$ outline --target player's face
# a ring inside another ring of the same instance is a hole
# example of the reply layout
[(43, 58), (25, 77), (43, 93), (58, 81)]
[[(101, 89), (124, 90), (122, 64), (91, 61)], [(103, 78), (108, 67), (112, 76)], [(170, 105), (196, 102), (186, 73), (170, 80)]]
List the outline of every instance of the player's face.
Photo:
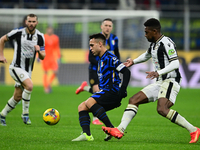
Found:
[(148, 27), (146, 27), (145, 30), (145, 36), (149, 42), (156, 42), (155, 38), (156, 32), (156, 31), (154, 28), (153, 30)]
[(99, 42), (98, 43), (95, 39), (91, 39), (89, 43), (90, 47), (90, 49), (93, 55), (95, 56), (99, 56), (101, 51), (100, 45)]
[(30, 17), (28, 16), (26, 21), (26, 25), (28, 30), (30, 33), (34, 32), (35, 29), (38, 23), (37, 18), (35, 17)]
[(113, 23), (110, 21), (104, 21), (101, 26), (101, 28), (102, 32), (105, 36), (110, 35), (111, 32), (113, 28)]

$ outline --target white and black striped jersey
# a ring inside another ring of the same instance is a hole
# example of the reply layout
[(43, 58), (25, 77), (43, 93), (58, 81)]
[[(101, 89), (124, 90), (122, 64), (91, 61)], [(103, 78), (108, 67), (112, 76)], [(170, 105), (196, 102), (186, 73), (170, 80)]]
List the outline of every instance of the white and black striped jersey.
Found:
[[(178, 59), (178, 57), (175, 44), (170, 38), (163, 35), (154, 43), (151, 43), (151, 44), (147, 52), (149, 52), (148, 53), (152, 59), (153, 65), (155, 70), (157, 71), (162, 69), (166, 67), (171, 62)], [(161, 75), (157, 80), (164, 80), (168, 78), (173, 78), (179, 83), (180, 83), (181, 77), (179, 70), (180, 69), (176, 69), (166, 74)]]
[(14, 54), (13, 59), (11, 65), (16, 66), (14, 67), (19, 67), (23, 69), (29, 73), (31, 77), (31, 72), (32, 72), (36, 55), (36, 52), (34, 47), (35, 45), (39, 45), (40, 46), (40, 50), (43, 51), (45, 50), (45, 46), (44, 35), (39, 30), (35, 29), (35, 33), (33, 34), (29, 34), (26, 32), (26, 28), (23, 28), (19, 29), (15, 29), (11, 31), (7, 34), (7, 38), (14, 41)]

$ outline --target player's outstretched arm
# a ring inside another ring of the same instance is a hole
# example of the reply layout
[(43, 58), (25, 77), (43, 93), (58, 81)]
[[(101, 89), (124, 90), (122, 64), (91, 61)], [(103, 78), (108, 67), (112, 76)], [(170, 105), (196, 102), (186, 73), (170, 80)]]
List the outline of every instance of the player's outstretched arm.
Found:
[(0, 40), (0, 63), (7, 63), (6, 57), (5, 59), (3, 52), (5, 43), (5, 42), (9, 41), (8, 40), (6, 35), (5, 35), (1, 37)]
[(128, 58), (126, 62), (122, 63), (127, 67), (129, 67), (133, 65), (134, 63), (132, 59), (130, 58)]

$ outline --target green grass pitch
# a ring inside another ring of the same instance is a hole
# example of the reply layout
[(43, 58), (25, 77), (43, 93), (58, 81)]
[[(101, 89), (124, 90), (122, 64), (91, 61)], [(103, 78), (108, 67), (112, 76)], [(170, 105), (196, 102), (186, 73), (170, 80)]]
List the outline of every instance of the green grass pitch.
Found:
[[(156, 107), (157, 102), (141, 105), (136, 116), (129, 125), (126, 130), (127, 132), (123, 138), (119, 140), (114, 138), (110, 141), (106, 142), (103, 140), (105, 136), (104, 132), (101, 130), (101, 126), (91, 124), (91, 130), (92, 134), (95, 139), (93, 142), (71, 142), (71, 140), (79, 136), (81, 132), (81, 128), (79, 125), (77, 108), (80, 103), (88, 98), (90, 94), (86, 92), (83, 92), (78, 95), (74, 94), (77, 86), (63, 86), (53, 87), (53, 92), (50, 94), (45, 94), (42, 87), (35, 86), (31, 95), (30, 114), (30, 118), (33, 124), (29, 126), (24, 124), (20, 118), (22, 110), (21, 102), (13, 111), (9, 113), (6, 119), (7, 123), (7, 127), (0, 126), (0, 150), (50, 150), (48, 149), (57, 150), (200, 150), (200, 140), (194, 144), (189, 144), (190, 138), (189, 132), (185, 129), (174, 124), (157, 114)], [(200, 89), (181, 89), (176, 101), (176, 104), (171, 108), (178, 112), (194, 125), (200, 127)], [(128, 97), (122, 100), (122, 105), (118, 108), (112, 110), (107, 113), (112, 123), (116, 126), (119, 124), (124, 110), (127, 106), (129, 97), (130, 97), (142, 88), (134, 88), (128, 87)], [(49, 108), (55, 108), (60, 112), (61, 118), (59, 123), (54, 126), (50, 126), (44, 123), (42, 116), (44, 111)], [(0, 85), (0, 111), (1, 111), (13, 93), (14, 87), (10, 86)]]

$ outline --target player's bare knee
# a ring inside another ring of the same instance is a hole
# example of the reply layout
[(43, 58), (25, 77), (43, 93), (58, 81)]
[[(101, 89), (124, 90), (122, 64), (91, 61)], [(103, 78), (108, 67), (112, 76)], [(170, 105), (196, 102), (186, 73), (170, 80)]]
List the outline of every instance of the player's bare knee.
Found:
[(78, 106), (78, 110), (79, 112), (85, 110), (85, 106), (86, 108), (85, 103), (86, 102), (83, 102)]
[(25, 89), (29, 91), (32, 91), (33, 89), (33, 84), (30, 84), (26, 86)]

